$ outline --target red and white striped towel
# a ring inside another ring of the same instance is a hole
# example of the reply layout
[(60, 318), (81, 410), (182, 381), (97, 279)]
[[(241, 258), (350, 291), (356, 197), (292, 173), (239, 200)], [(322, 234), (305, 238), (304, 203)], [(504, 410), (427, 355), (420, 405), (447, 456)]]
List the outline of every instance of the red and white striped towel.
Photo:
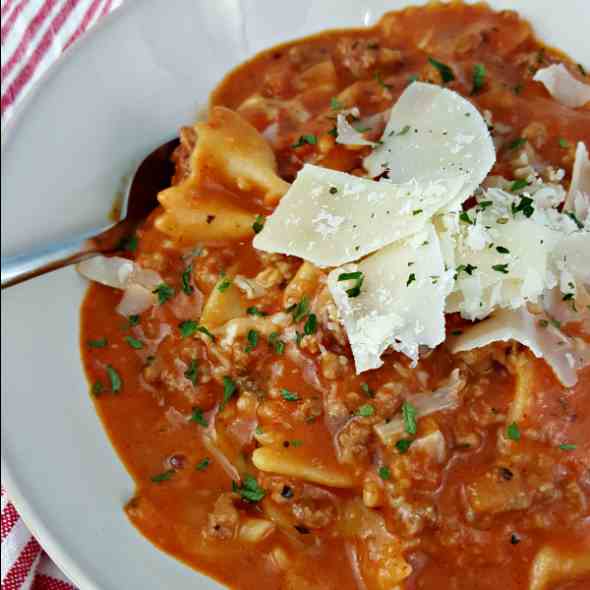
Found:
[[(25, 95), (34, 83), (63, 52), (102, 17), (121, 4), (122, 0), (1, 0), (1, 116), (3, 125), (16, 105)], [(1, 488), (1, 590), (75, 590), (75, 588), (51, 561), (35, 538), (30, 533), (7, 496), (7, 491)]]

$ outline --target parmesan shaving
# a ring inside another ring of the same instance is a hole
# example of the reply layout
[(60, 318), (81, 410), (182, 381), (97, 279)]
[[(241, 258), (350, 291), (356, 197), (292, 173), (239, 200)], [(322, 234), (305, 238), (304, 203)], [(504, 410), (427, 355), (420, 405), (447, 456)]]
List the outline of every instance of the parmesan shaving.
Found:
[(540, 82), (544, 85), (553, 98), (566, 106), (573, 108), (578, 108), (590, 101), (590, 86), (583, 83), (573, 77), (563, 64), (555, 64), (538, 70), (534, 75), (533, 80)]
[(338, 113), (337, 118), (337, 131), (336, 142), (341, 144), (350, 145), (362, 145), (375, 146), (377, 144), (364, 138), (363, 134), (352, 126), (348, 121), (347, 117), (350, 115), (358, 119), (360, 113), (358, 108), (354, 107), (354, 108), (345, 110)]
[(590, 230), (590, 161), (587, 148), (583, 142), (579, 142), (577, 146), (570, 187), (563, 210), (573, 213), (579, 221), (586, 224), (586, 228)]

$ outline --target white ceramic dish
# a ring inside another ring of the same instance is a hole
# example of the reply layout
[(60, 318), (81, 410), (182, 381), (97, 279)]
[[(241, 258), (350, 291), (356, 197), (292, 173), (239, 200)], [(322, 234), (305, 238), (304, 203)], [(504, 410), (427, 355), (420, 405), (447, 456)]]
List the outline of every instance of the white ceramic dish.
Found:
[[(156, 145), (173, 136), (179, 126), (191, 120), (215, 83), (233, 66), (258, 50), (282, 41), (328, 28), (373, 24), (383, 12), (406, 5), (408, 0), (299, 0), (295, 3), (266, 0), (128, 0), (122, 8), (107, 18), (47, 73), (31, 96), (21, 105), (2, 137), (2, 255), (7, 255), (101, 224), (125, 176)], [(206, 590), (220, 587), (152, 546), (128, 522), (121, 507), (133, 491), (133, 484), (110, 445), (89, 398), (78, 352), (79, 306), (86, 284), (69, 268), (2, 292), (2, 478), (19, 512), (51, 556), (82, 590)], [(490, 3), (497, 8), (515, 8), (532, 21), (539, 36), (590, 67), (590, 51), (585, 26), (590, 20), (590, 5), (587, 0), (564, 0), (557, 11), (554, 0), (497, 0)]]

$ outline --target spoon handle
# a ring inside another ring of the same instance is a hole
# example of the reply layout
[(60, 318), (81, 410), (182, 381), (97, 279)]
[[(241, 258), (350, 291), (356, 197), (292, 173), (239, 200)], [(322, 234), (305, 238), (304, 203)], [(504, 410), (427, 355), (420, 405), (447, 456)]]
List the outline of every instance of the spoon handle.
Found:
[(6, 288), (46, 273), (81, 261), (98, 254), (116, 250), (129, 228), (129, 223), (122, 221), (103, 231), (95, 230), (86, 233), (71, 240), (51, 245), (33, 252), (9, 257), (1, 257), (1, 289)]

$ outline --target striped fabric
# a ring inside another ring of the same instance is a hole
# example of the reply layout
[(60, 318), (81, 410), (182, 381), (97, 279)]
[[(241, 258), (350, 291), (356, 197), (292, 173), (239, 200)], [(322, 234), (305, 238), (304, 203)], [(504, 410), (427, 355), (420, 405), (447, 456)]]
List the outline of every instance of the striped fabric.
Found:
[[(3, 125), (10, 116), (15, 106), (54, 61), (103, 16), (121, 4), (122, 0), (0, 0), (1, 19), (1, 116)], [(76, 590), (73, 586), (46, 555), (37, 541), (30, 533), (2, 487), (0, 528), (1, 550), (1, 590)]]

